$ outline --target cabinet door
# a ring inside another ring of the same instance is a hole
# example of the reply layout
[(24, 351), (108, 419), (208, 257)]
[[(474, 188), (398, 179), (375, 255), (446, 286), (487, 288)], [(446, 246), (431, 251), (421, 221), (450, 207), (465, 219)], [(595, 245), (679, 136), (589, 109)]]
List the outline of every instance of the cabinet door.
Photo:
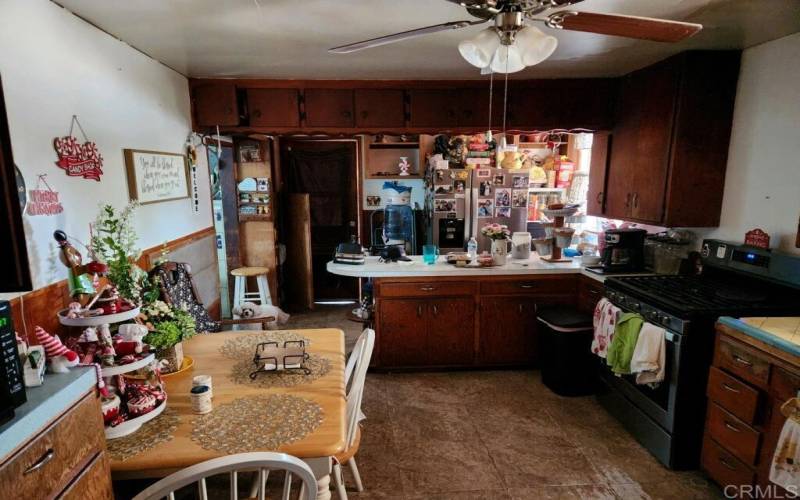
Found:
[(239, 116), (237, 102), (236, 89), (233, 84), (210, 84), (195, 87), (193, 91), (195, 116), (197, 125), (202, 126), (235, 126), (239, 125)]
[(450, 298), (434, 299), (428, 303), (428, 331), (427, 342), (430, 365), (468, 365), (474, 362), (474, 332), (475, 310), (474, 299), (470, 297), (460, 297), (458, 298)]
[[(457, 114), (457, 124), (461, 127), (476, 127), (480, 130), (485, 130), (490, 125), (489, 116), (489, 91), (488, 86), (485, 88), (479, 88), (461, 89), (459, 92), (459, 102)], [(502, 126), (503, 104), (503, 95), (501, 90), (496, 87), (493, 91), (491, 125), (498, 129)]]
[(677, 60), (669, 60), (640, 71), (636, 78), (641, 79), (640, 88), (640, 98), (637, 105), (640, 116), (637, 130), (636, 167), (632, 172), (630, 213), (633, 219), (655, 223), (663, 221), (665, 196), (670, 157), (674, 112), (680, 71)]
[(247, 89), (247, 99), (251, 126), (276, 126), (295, 127), (300, 126), (298, 100), (298, 90), (294, 89)]
[(114, 498), (108, 455), (104, 452), (100, 452), (93, 460), (65, 490), (59, 495), (58, 500), (79, 500), (91, 498), (97, 500)]
[(530, 296), (486, 296), (480, 300), (480, 342), (479, 363), (489, 365), (528, 365), (535, 363), (536, 331), (536, 308), (535, 299)]
[(452, 90), (429, 90), (415, 89), (410, 91), (410, 127), (454, 127), (457, 123), (456, 104), (457, 92)]
[(426, 341), (427, 301), (422, 299), (407, 299), (379, 299), (379, 313), (378, 336), (380, 364), (387, 367), (418, 366), (423, 366), (427, 364), (428, 347)]
[(349, 89), (306, 89), (305, 97), (306, 127), (354, 127), (353, 91)]
[(607, 173), (604, 215), (611, 218), (627, 219), (630, 215), (632, 177), (637, 166), (638, 129), (640, 118), (638, 103), (643, 94), (642, 83), (640, 79), (636, 79), (632, 74), (623, 78), (620, 88), (616, 122), (611, 139), (611, 144), (609, 162)]
[(591, 153), (589, 183), (587, 194), (587, 214), (600, 217), (605, 214), (606, 189), (606, 180), (608, 165), (608, 152), (610, 144), (610, 138), (609, 134), (602, 132), (594, 133)]
[(355, 99), (355, 122), (357, 127), (396, 127), (400, 128), (405, 127), (404, 90), (382, 89), (356, 89), (354, 93)]

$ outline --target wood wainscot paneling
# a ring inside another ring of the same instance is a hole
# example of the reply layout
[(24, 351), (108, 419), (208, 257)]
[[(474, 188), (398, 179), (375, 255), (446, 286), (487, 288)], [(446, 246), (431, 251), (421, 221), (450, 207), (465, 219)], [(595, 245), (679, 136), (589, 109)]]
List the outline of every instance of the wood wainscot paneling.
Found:
[[(23, 295), (10, 301), (15, 329), (21, 334), (25, 333), (30, 342), (34, 344), (38, 343), (33, 332), (36, 326), (40, 326), (49, 332), (61, 334), (65, 333), (56, 316), (56, 312), (69, 304), (70, 300), (68, 285), (66, 280), (61, 280)], [(144, 269), (150, 269), (157, 258), (161, 256), (165, 250), (169, 252), (169, 259), (190, 263), (196, 276), (197, 268), (207, 266), (206, 262), (211, 261), (216, 269), (215, 233), (213, 226), (204, 229), (151, 248), (145, 249), (137, 263)], [(219, 311), (219, 296), (212, 301), (207, 301), (206, 306), (212, 311)], [(207, 248), (211, 255), (203, 255), (190, 249)], [(183, 257), (187, 260), (174, 259), (173, 257)], [(212, 245), (206, 245), (210, 238)], [(216, 270), (213, 276), (218, 280)]]

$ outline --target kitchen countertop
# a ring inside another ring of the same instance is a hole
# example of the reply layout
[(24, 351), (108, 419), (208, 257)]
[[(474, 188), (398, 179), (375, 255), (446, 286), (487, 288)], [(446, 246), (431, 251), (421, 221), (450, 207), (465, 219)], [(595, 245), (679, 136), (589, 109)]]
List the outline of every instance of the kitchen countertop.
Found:
[(378, 256), (370, 256), (365, 258), (365, 264), (361, 265), (340, 264), (330, 261), (326, 264), (328, 272), (344, 276), (365, 278), (415, 277), (478, 276), (503, 276), (549, 274), (582, 274), (603, 283), (607, 276), (599, 275), (585, 270), (578, 259), (562, 263), (551, 263), (541, 260), (537, 255), (525, 261), (514, 261), (510, 259), (506, 265), (497, 267), (459, 267), (445, 263), (443, 256), (434, 265), (427, 265), (422, 262), (422, 256), (411, 256), (412, 262), (381, 263)]
[(720, 317), (719, 322), (777, 348), (794, 355), (800, 356), (800, 317), (752, 317), (746, 318)]
[(27, 402), (15, 409), (15, 417), (11, 420), (0, 426), (0, 462), (39, 433), (49, 424), (73, 405), (96, 385), (97, 381), (94, 367), (72, 367), (68, 373), (62, 374), (46, 373), (43, 386), (26, 388)]

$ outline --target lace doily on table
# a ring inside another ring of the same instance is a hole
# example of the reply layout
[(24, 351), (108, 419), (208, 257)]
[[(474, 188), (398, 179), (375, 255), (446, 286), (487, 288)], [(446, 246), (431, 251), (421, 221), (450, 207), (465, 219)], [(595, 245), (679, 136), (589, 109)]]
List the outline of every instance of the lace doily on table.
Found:
[(107, 449), (110, 456), (113, 460), (124, 461), (132, 457), (149, 450), (161, 443), (169, 441), (172, 439), (179, 422), (179, 417), (167, 407), (162, 414), (150, 421), (143, 424), (139, 430), (127, 436), (107, 441)]
[(204, 449), (231, 454), (247, 452), (275, 450), (281, 446), (300, 440), (318, 428), (323, 419), (323, 411), (320, 405), (308, 399), (284, 394), (276, 394), (236, 399), (230, 403), (220, 405), (207, 414), (197, 416), (193, 421), (191, 439)]

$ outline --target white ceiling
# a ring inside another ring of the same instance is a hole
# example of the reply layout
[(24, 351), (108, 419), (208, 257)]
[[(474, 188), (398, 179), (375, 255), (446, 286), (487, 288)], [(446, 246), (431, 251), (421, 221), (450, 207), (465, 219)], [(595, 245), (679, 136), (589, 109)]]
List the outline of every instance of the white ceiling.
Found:
[[(480, 78), (478, 69), (467, 64), (458, 54), (457, 44), (484, 26), (444, 32), (349, 54), (328, 54), (326, 48), (446, 21), (472, 19), (461, 6), (440, 0), (58, 0), (62, 6), (185, 75), (195, 77), (248, 77), (308, 79), (447, 79)], [(693, 38), (677, 44), (665, 44), (584, 33), (551, 30), (560, 41), (555, 54), (546, 62), (513, 75), (518, 78), (617, 76), (680, 51), (701, 48), (744, 48), (800, 31), (800, 0), (587, 0), (573, 9), (597, 12), (657, 17), (703, 23), (705, 29)]]

